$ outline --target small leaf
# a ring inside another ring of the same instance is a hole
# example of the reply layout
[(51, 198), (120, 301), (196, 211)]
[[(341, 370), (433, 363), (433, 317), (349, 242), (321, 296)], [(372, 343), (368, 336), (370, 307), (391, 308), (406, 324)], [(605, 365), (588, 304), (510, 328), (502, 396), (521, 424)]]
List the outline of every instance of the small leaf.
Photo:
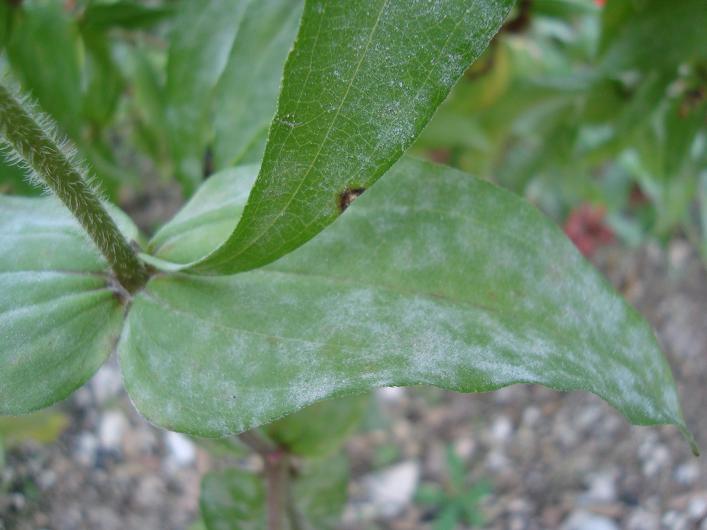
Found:
[(296, 34), (304, 2), (300, 0), (260, 0), (250, 2), (246, 10), (226, 67), (215, 90), (214, 101), (214, 163), (217, 170), (245, 162), (244, 157), (249, 156), (256, 161), (261, 159), (268, 127), (275, 113), (282, 72), (286, 58)]
[(265, 508), (265, 492), (262, 478), (249, 472), (238, 469), (227, 469), (229, 470), (207, 473), (202, 480), (200, 500), (201, 513), (207, 530), (260, 530), (265, 528), (266, 519)]
[[(486, 47), (501, 25), (514, 0), (447, 0), (435, 2), (372, 0), (364, 2), (326, 2), (307, 0), (294, 49), (287, 60), (277, 114), (272, 124), (260, 174), (240, 223), (226, 243), (194, 268), (199, 271), (224, 274), (251, 269), (273, 261), (309, 240), (339, 216), (347, 204), (341, 199), (348, 191), (367, 189), (397, 160), (419, 134), (466, 68)], [(198, 76), (198, 72), (190, 70), (189, 75)]]
[(463, 460), (461, 459), (452, 446), (448, 446), (446, 453), (447, 465), (447, 471), (449, 475), (450, 484), (455, 492), (459, 493), (464, 489), (466, 482), (465, 478), (466, 472)]
[(483, 511), (479, 505), (482, 500), (491, 494), (492, 490), (491, 485), (485, 481), (480, 481), (465, 492), (460, 500), (460, 503), (467, 522), (471, 526), (483, 526), (485, 519)]
[[(201, 277), (183, 274), (158, 275), (135, 297), (119, 347), (126, 387), (139, 411), (165, 428), (206, 436), (223, 436), (260, 426), (322, 399), (363, 392), (379, 386), (428, 384), (463, 392), (484, 392), (515, 383), (540, 383), (559, 390), (587, 390), (604, 398), (635, 424), (674, 424), (686, 433), (671, 373), (648, 325), (581, 256), (558, 228), (527, 203), (508, 192), (454, 170), (407, 159), (394, 167), (388, 179), (354, 201), (348, 214), (304, 248), (264, 269), (226, 277)], [(189, 259), (189, 238), (174, 238), (172, 250)], [(191, 202), (190, 209), (208, 210), (208, 205)]]
[(213, 175), (196, 192), (192, 198), (173, 219), (156, 233), (148, 245), (149, 253), (169, 262), (183, 263), (191, 261), (193, 256), (202, 256), (223, 242), (232, 230), (233, 220), (240, 217), (257, 172), (258, 166), (242, 166), (235, 169), (225, 170)]
[(313, 460), (307, 460), (303, 462), (293, 483), (293, 493), (295, 514), (303, 524), (304, 528), (310, 528), (320, 530), (332, 530), (338, 527), (339, 521), (346, 502), (349, 478), (349, 467), (347, 459), (341, 455), (333, 455), (328, 458)]
[(433, 530), (455, 530), (462, 516), (460, 507), (453, 503), (445, 505), (436, 519), (433, 525)]
[(188, 0), (180, 2), (180, 10), (171, 33), (171, 43), (168, 58), (166, 96), (168, 129), (170, 134), (170, 145), (176, 165), (177, 176), (189, 194), (197, 186), (202, 177), (202, 167), (209, 131), (207, 119), (215, 86), (225, 67), (246, 6), (247, 0), (210, 0), (197, 2)]
[[(37, 199), (0, 196), (0, 343), (0, 414), (22, 414), (47, 406), (66, 397), (90, 378), (112, 351), (120, 333), (124, 311), (107, 272), (107, 265), (90, 243), (80, 227), (60, 203), (51, 198)], [(121, 216), (116, 222), (125, 224), (125, 216)]]
[(418, 488), (415, 494), (415, 500), (421, 504), (433, 506), (438, 506), (446, 501), (447, 497), (444, 491), (436, 484), (421, 484)]
[(313, 457), (327, 455), (339, 448), (352, 433), (359, 423), (365, 411), (369, 401), (369, 396), (365, 394), (337, 399), (321, 401), (302, 410), (270, 424), (264, 429), (269, 436), (289, 452), (294, 454)]
[[(208, 530), (262, 530), (266, 525), (264, 479), (251, 473), (237, 469), (229, 469), (224, 471), (209, 473), (203, 478), (200, 503), (202, 516)], [(293, 514), (301, 524), (295, 528), (310, 528), (320, 530), (334, 529), (339, 521), (340, 515), (347, 497), (348, 467), (345, 457), (338, 456), (327, 459), (305, 462), (292, 479)]]

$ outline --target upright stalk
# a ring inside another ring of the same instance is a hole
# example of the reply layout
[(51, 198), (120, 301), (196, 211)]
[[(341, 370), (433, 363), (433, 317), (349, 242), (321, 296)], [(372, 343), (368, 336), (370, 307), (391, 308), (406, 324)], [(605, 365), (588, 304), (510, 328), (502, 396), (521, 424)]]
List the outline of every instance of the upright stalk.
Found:
[[(290, 489), (290, 459), (286, 451), (265, 438), (256, 430), (240, 433), (239, 439), (262, 457), (264, 465), (264, 477), (266, 488), (266, 512), (267, 530), (283, 530), (286, 516), (293, 516), (287, 509), (292, 493)], [(296, 529), (300, 526), (294, 521), (290, 521), (291, 527)]]
[(103, 206), (97, 195), (83, 176), (81, 170), (62, 149), (50, 131), (44, 129), (16, 96), (4, 85), (0, 82), (0, 134), (19, 156), (67, 207), (89, 235), (110, 265), (118, 281), (128, 292), (133, 293), (144, 285), (149, 277), (146, 269)]
[(281, 451), (271, 453), (264, 458), (265, 470), (266, 492), (266, 509), (268, 530), (283, 530), (284, 523), (289, 493), (289, 479), (290, 472), (288, 455), (283, 451)]

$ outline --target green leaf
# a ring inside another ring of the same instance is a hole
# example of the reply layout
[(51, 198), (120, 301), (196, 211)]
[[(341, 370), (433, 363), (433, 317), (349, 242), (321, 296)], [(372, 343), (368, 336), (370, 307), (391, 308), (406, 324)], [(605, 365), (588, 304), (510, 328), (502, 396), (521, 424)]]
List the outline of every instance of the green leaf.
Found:
[(663, 117), (663, 126), (662, 137), (664, 154), (664, 174), (667, 179), (676, 178), (693, 160), (692, 151), (701, 130), (707, 132), (707, 103), (703, 100), (691, 107), (687, 104), (685, 95), (684, 99), (672, 102), (667, 108)]
[(460, 507), (453, 503), (445, 504), (434, 523), (433, 530), (455, 530), (462, 516)]
[(116, 46), (116, 59), (122, 71), (124, 77), (131, 81), (131, 96), (127, 102), (136, 122), (136, 135), (134, 139), (140, 148), (146, 151), (156, 163), (164, 162), (169, 159), (166, 137), (168, 129), (167, 125), (166, 110), (164, 104), (164, 88), (160, 82), (158, 68), (151, 61), (148, 51), (139, 47), (125, 46)]
[(81, 82), (79, 62), (79, 40), (76, 26), (63, 8), (61, 2), (32, 2), (22, 6), (22, 10), (17, 13), (13, 21), (12, 34), (7, 46), (8, 57), (14, 72), (20, 80), (25, 90), (38, 101), (43, 110), (50, 114), (71, 137), (77, 138), (80, 126), (81, 106)]
[[(671, 373), (648, 325), (581, 256), (558, 228), (527, 203), (508, 192), (454, 170), (407, 159), (394, 167), (388, 178), (352, 203), (349, 213), (308, 245), (265, 269), (224, 277), (167, 274), (154, 277), (134, 299), (119, 348), (126, 387), (138, 409), (148, 418), (165, 428), (206, 436), (223, 436), (257, 427), (322, 399), (358, 393), (380, 386), (426, 384), (463, 392), (484, 392), (515, 383), (540, 383), (559, 390), (586, 390), (601, 396), (636, 424), (675, 424), (686, 434)], [(183, 257), (189, 257), (189, 237), (171, 242)]]
[(461, 459), (452, 446), (448, 446), (446, 452), (447, 468), (450, 484), (455, 493), (459, 493), (464, 489), (466, 482), (466, 471), (463, 460)]
[(265, 528), (266, 519), (265, 508), (265, 494), (263, 480), (258, 476), (246, 471), (238, 469), (227, 469), (227, 470), (207, 473), (201, 481), (200, 507), (203, 520), (208, 530), (260, 530)]
[(227, 238), (233, 227), (233, 219), (237, 219), (241, 214), (257, 172), (258, 166), (243, 166), (238, 168), (225, 170), (211, 176), (203, 186), (199, 188), (192, 198), (173, 219), (156, 233), (148, 245), (149, 252), (163, 260), (180, 263), (189, 262), (194, 255), (203, 255), (215, 248)]
[[(0, 196), (0, 340), (0, 414), (22, 414), (47, 406), (66, 397), (90, 378), (112, 351), (120, 333), (124, 312), (113, 283), (106, 273), (107, 265), (90, 243), (80, 227), (58, 201), (49, 198), (37, 199)], [(115, 219), (124, 226), (125, 216)]]
[(491, 494), (492, 490), (491, 486), (487, 481), (482, 481), (470, 487), (459, 500), (467, 522), (471, 526), (483, 526), (485, 519), (483, 511), (479, 505), (482, 500)]
[[(207, 473), (202, 482), (200, 503), (202, 516), (208, 530), (262, 530), (265, 526), (265, 492), (262, 478), (239, 469), (227, 469), (229, 470)], [(347, 497), (348, 467), (345, 458), (338, 456), (323, 460), (306, 461), (293, 479), (292, 488), (295, 515), (300, 524), (297, 528), (302, 530), (309, 529), (325, 530), (335, 528)]]
[(84, 12), (81, 21), (83, 27), (92, 31), (101, 31), (113, 28), (134, 29), (144, 29), (155, 25), (173, 14), (174, 10), (171, 6), (152, 7), (133, 0), (121, 0), (111, 3), (91, 2)]
[(82, 34), (85, 47), (85, 66), (84, 71), (86, 88), (83, 100), (84, 114), (88, 120), (99, 126), (104, 126), (108, 124), (116, 110), (123, 90), (124, 82), (119, 69), (112, 55), (111, 43), (105, 33), (86, 30)]
[(351, 191), (370, 187), (409, 147), (466, 68), (486, 47), (503, 22), (514, 0), (449, 0), (434, 2), (376, 0), (364, 2), (326, 2), (307, 0), (294, 49), (287, 60), (277, 113), (272, 124), (260, 174), (240, 223), (225, 244), (196, 266), (196, 270), (214, 273), (230, 273), (251, 269), (273, 261), (304, 243), (337, 218), (347, 203)]
[(293, 483), (294, 510), (301, 523), (300, 527), (315, 530), (332, 530), (337, 527), (347, 499), (349, 476), (349, 468), (348, 461), (343, 455), (333, 455), (327, 459), (308, 460), (303, 462)]
[(302, 410), (270, 424), (265, 429), (268, 436), (291, 453), (310, 457), (330, 454), (337, 449), (352, 433), (359, 423), (367, 407), (369, 400), (369, 395), (365, 394), (337, 399), (321, 401)]
[(212, 0), (196, 2), (192, 0), (183, 0), (171, 34), (171, 40), (167, 68), (167, 84), (166, 88), (167, 116), (172, 154), (176, 164), (177, 175), (187, 192), (191, 192), (198, 184), (202, 177), (202, 169), (209, 131), (207, 119), (215, 86), (225, 67), (247, 3), (245, 0)]
[(642, 0), (633, 2), (609, 1), (603, 11), (600, 55), (602, 67), (607, 73), (617, 73), (625, 69), (636, 69), (646, 70), (656, 68), (676, 67), (683, 63), (707, 57), (707, 34), (704, 30), (707, 25), (707, 11), (704, 0), (681, 0), (677, 2), (667, 2), (663, 0)]
[(275, 113), (282, 72), (287, 54), (295, 37), (304, 2), (300, 0), (259, 0), (248, 5), (226, 67), (217, 86), (214, 98), (214, 163), (217, 170), (240, 163), (253, 147), (257, 146), (258, 152), (250, 154), (260, 160), (268, 127)]
[(438, 506), (444, 503), (447, 499), (446, 493), (436, 484), (428, 483), (430, 484), (421, 484), (418, 488), (415, 494), (415, 501), (421, 504), (433, 506)]

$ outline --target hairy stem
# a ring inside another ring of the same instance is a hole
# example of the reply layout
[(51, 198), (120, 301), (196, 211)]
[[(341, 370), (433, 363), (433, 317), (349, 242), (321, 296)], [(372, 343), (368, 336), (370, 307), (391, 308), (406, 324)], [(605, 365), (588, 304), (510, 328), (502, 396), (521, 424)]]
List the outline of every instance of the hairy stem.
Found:
[(49, 131), (45, 131), (23, 104), (7, 87), (0, 83), (0, 134), (14, 150), (68, 208), (86, 231), (109, 263), (118, 281), (128, 292), (133, 293), (144, 285), (149, 277), (146, 269), (104, 208), (95, 192), (83, 177), (81, 169), (67, 156)]

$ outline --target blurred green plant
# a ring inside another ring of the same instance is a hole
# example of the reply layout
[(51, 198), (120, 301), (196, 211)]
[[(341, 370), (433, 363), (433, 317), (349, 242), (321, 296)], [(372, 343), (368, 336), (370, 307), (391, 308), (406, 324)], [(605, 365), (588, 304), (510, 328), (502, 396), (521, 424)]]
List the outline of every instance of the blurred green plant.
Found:
[[(121, 110), (121, 103), (136, 81), (125, 76), (121, 64), (126, 48), (135, 49), (142, 40), (141, 34), (168, 19), (173, 8), (157, 4), (153, 7), (134, 0), (123, 0), (115, 2), (91, 1), (62, 2), (55, 0), (28, 0), (14, 3), (4, 0), (0, 5), (0, 51), (4, 48), (6, 54), (0, 56), (0, 69), (4, 64), (43, 110), (56, 121), (60, 134), (65, 135), (78, 145), (91, 171), (111, 198), (117, 198), (121, 187), (139, 185), (136, 168), (125, 168), (125, 156), (116, 144), (116, 132), (124, 129), (135, 117)], [(22, 173), (0, 160), (0, 187), (6, 192), (32, 194), (33, 188), (22, 181)]]
[(442, 485), (431, 483), (424, 483), (419, 486), (415, 496), (416, 502), (432, 510), (434, 519), (433, 530), (455, 530), (461, 525), (471, 528), (478, 528), (483, 526), (486, 520), (479, 504), (486, 497), (492, 493), (491, 484), (484, 480), (477, 481), (473, 484), (469, 483), (467, 470), (464, 463), (451, 445), (446, 448), (446, 478)]
[(704, 217), (704, 207), (698, 196), (700, 177), (707, 166), (707, 98), (707, 39), (702, 29), (707, 23), (707, 12), (701, 0), (687, 0), (674, 4), (660, 0), (608, 1), (603, 9), (589, 1), (539, 0), (525, 3), (524, 26), (500, 32), (482, 59), (471, 67), (418, 141), (415, 150), (498, 183), (526, 196), (561, 222), (581, 203), (606, 210), (606, 223), (622, 241), (635, 246), (650, 237), (664, 241), (679, 232), (689, 237), (702, 248), (706, 235), (699, 218)]

